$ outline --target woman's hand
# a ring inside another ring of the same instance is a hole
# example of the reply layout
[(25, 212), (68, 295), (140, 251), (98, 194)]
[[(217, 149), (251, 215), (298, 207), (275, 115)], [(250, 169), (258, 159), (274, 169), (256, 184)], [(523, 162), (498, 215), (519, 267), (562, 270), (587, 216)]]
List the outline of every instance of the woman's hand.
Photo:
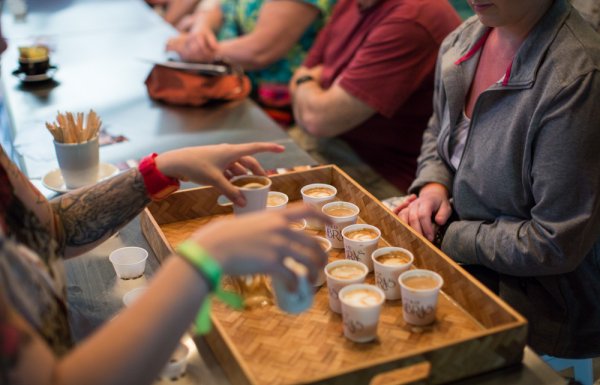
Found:
[(289, 256), (308, 267), (310, 281), (314, 282), (320, 269), (324, 268), (327, 262), (327, 256), (315, 238), (303, 232), (292, 230), (289, 223), (304, 218), (317, 219), (329, 224), (328, 218), (323, 214), (303, 205), (288, 209), (248, 214), (227, 220), (218, 221), (210, 224), (197, 231), (191, 238), (200, 245), (221, 264), (224, 273), (230, 275), (240, 275), (260, 273), (267, 273), (277, 275), (291, 286), (295, 285), (296, 275), (283, 265), (283, 259)]
[(155, 160), (158, 169), (165, 175), (186, 181), (190, 181), (201, 184), (212, 185), (236, 204), (241, 206), (245, 206), (245, 199), (239, 189), (228, 181), (232, 176), (245, 174), (249, 171), (257, 175), (267, 175), (255, 158), (250, 155), (260, 152), (274, 152), (279, 153), (285, 150), (283, 146), (273, 143), (257, 142), (244, 144), (224, 144), (203, 146), (183, 148), (166, 152), (157, 156)]
[(192, 32), (187, 33), (183, 33), (176, 37), (169, 40), (166, 47), (167, 51), (173, 51), (177, 53), (183, 61), (194, 62), (210, 62), (215, 60), (215, 56), (219, 46), (217, 39), (213, 31), (208, 26), (198, 27), (192, 27)]
[(446, 187), (438, 183), (429, 183), (420, 190), (418, 197), (412, 195), (407, 198), (395, 211), (401, 219), (417, 231), (425, 236), (428, 240), (433, 241), (438, 227), (444, 225), (452, 213), (452, 209), (449, 200), (449, 195)]

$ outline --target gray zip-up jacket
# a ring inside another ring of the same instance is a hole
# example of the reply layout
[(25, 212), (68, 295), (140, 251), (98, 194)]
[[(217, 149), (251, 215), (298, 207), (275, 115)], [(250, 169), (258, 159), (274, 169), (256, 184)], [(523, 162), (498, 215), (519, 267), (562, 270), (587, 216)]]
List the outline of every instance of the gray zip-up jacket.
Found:
[(458, 220), (449, 225), (442, 243), (442, 250), (458, 262), (482, 265), (500, 273), (499, 295), (530, 320), (530, 345), (539, 352), (564, 357), (600, 356), (600, 38), (565, 0), (555, 0), (552, 6), (531, 32), (518, 51), (504, 80), (482, 93), (476, 103), (459, 169), (452, 168), (447, 143), (464, 107), (467, 93), (475, 72), (480, 51), (473, 48), (488, 29), (473, 16), (444, 40), (438, 59), (434, 100), (434, 114), (425, 133), (416, 179), (409, 191), (416, 192), (428, 182), (443, 183), (451, 193)]

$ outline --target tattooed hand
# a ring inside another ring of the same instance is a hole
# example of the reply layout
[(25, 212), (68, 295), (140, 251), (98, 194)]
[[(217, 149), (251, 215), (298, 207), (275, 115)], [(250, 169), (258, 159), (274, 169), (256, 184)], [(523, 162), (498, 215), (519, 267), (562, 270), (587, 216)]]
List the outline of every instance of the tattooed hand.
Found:
[(245, 206), (245, 200), (239, 189), (228, 181), (232, 176), (246, 174), (248, 170), (259, 175), (265, 175), (265, 172), (256, 159), (249, 155), (261, 152), (284, 152), (284, 147), (278, 144), (261, 142), (263, 143), (233, 144), (224, 144), (184, 148), (166, 152), (160, 155), (155, 159), (157, 167), (163, 174), (182, 180), (189, 180), (201, 184), (212, 185), (238, 205)]

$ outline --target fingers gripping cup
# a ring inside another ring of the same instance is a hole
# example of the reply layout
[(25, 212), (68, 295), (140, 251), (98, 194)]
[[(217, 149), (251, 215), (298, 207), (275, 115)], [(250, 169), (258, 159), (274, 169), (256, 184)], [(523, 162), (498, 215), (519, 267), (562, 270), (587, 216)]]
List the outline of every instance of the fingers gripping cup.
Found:
[(419, 326), (433, 323), (435, 319), (439, 292), (443, 284), (443, 280), (441, 276), (433, 271), (421, 269), (407, 271), (401, 274), (398, 280), (400, 284), (402, 294), (403, 316), (405, 321), (410, 324)]
[(382, 290), (375, 286), (366, 284), (353, 284), (340, 289), (339, 296), (341, 302), (344, 334), (347, 338), (355, 342), (369, 342), (377, 337), (377, 328), (383, 302), (385, 301), (385, 296)]
[(348, 259), (362, 262), (368, 267), (369, 271), (373, 271), (373, 263), (371, 257), (372, 252), (376, 249), (381, 236), (381, 232), (377, 227), (366, 224), (355, 224), (345, 227), (342, 231), (343, 242), (344, 246), (346, 259)]
[(345, 260), (340, 260), (329, 263), (325, 268), (325, 271), (327, 283), (330, 309), (337, 313), (341, 313), (341, 305), (338, 294), (341, 289), (346, 286), (351, 284), (364, 282), (365, 278), (368, 273), (367, 266), (357, 261)]
[(331, 241), (333, 248), (344, 248), (344, 242), (342, 234), (342, 231), (345, 227), (356, 223), (360, 209), (357, 206), (349, 202), (343, 202), (332, 202), (325, 204), (322, 208), (322, 212), (331, 219), (332, 223), (325, 226), (326, 238)]
[(296, 291), (290, 291), (279, 277), (273, 277), (273, 285), (275, 292), (276, 301), (279, 308), (287, 313), (296, 314), (308, 309), (312, 305), (313, 299), (313, 290), (308, 280), (308, 269), (302, 264), (287, 256), (282, 263), (290, 270), (296, 274), (298, 281)]
[[(320, 211), (323, 205), (333, 200), (337, 194), (337, 190), (333, 185), (319, 183), (315, 183), (304, 186), (301, 190), (301, 195), (305, 204), (314, 208), (318, 211)], [(308, 227), (315, 229), (323, 229), (322, 223), (311, 218), (308, 222)]]
[(392, 300), (401, 299), (401, 289), (398, 280), (399, 276), (410, 268), (414, 260), (413, 254), (408, 250), (398, 247), (385, 247), (375, 250), (372, 254), (372, 259), (374, 266), (375, 279), (376, 285), (384, 291), (386, 299)]
[(240, 215), (252, 212), (264, 210), (266, 208), (269, 190), (271, 185), (271, 181), (268, 177), (253, 175), (244, 175), (240, 176), (237, 176), (231, 179), (231, 183), (239, 188), (246, 200), (246, 205), (243, 207), (233, 204), (233, 210), (236, 215)]
[[(323, 237), (319, 236), (315, 236), (315, 237), (319, 243), (319, 244), (325, 253), (327, 254), (332, 248), (331, 242), (327, 239)], [(316, 281), (313, 286), (318, 287), (322, 286), (325, 282), (326, 280), (326, 276), (324, 270), (319, 270), (319, 273)]]

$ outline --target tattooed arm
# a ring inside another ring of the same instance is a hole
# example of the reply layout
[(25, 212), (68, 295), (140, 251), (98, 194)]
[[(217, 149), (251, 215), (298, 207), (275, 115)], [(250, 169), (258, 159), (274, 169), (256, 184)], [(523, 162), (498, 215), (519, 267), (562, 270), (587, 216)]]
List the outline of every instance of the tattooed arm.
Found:
[(93, 248), (113, 234), (139, 214), (150, 201), (144, 183), (143, 178), (138, 169), (132, 169), (92, 186), (78, 189), (50, 201), (59, 228), (66, 246), (65, 253), (67, 257), (79, 254)]
[[(96, 246), (134, 218), (150, 202), (141, 174), (136, 168), (95, 185), (78, 189), (48, 202), (9, 160), (0, 147), (0, 165), (6, 169), (15, 193), (27, 208), (33, 212), (40, 222), (35, 231), (46, 229), (61, 245), (62, 254), (68, 257), (80, 254)], [(264, 175), (265, 171), (251, 155), (258, 152), (282, 152), (285, 148), (273, 143), (251, 143), (234, 145), (226, 144), (178, 149), (160, 154), (155, 160), (157, 168), (165, 175), (202, 184), (214, 186), (233, 201), (241, 205), (245, 204), (243, 196), (237, 187), (228, 182), (228, 177), (245, 173), (249, 170), (256, 174)]]

